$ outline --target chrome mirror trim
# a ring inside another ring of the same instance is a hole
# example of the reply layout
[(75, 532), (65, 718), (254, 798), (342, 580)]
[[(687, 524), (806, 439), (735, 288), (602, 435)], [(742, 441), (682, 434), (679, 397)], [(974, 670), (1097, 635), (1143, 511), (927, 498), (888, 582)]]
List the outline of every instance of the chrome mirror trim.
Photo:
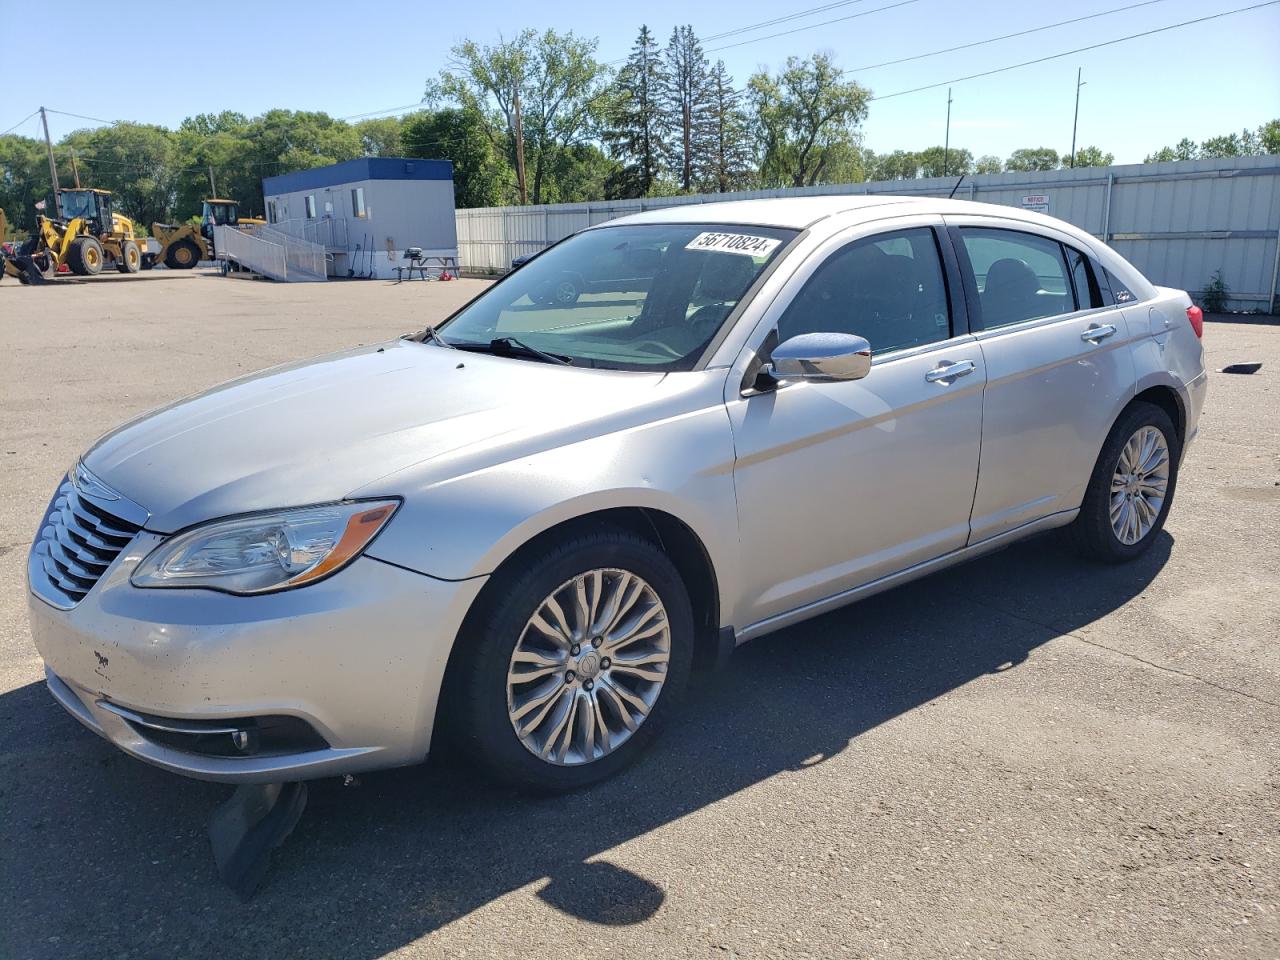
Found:
[(830, 332), (799, 334), (788, 339), (773, 350), (766, 370), (775, 380), (783, 381), (835, 382), (862, 379), (870, 373), (872, 357), (871, 346), (865, 338), (849, 334)]

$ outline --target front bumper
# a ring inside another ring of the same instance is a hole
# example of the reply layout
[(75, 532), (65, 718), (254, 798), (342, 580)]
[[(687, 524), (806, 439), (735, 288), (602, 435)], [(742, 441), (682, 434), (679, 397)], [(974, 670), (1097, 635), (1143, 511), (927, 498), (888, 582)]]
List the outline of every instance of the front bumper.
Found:
[[(365, 557), (325, 581), (295, 590), (244, 598), (202, 589), (138, 589), (129, 583), (130, 573), (161, 537), (140, 533), (78, 604), (64, 611), (29, 593), (29, 608), (34, 642), (45, 662), (49, 691), (75, 718), (133, 756), (173, 772), (201, 779), (230, 782), (267, 782), (306, 779), (420, 762), (428, 752), (440, 687), (454, 638), (485, 578), (456, 582), (438, 580)], [(220, 756), (174, 746), (183, 740), (137, 721), (138, 716), (164, 727), (166, 719), (212, 726), (252, 717), (297, 717), (323, 739), (297, 751)]]

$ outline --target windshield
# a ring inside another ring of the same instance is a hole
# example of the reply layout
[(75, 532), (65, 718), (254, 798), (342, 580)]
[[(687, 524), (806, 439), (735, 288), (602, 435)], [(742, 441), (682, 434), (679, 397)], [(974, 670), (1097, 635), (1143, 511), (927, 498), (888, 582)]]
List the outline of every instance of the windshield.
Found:
[(97, 207), (93, 195), (90, 191), (70, 191), (62, 193), (60, 199), (63, 217), (68, 220), (79, 218), (93, 219), (97, 215)]
[(236, 225), (238, 221), (237, 210), (235, 204), (213, 204), (206, 202), (204, 206), (204, 219), (219, 225)]
[(446, 341), (465, 348), (489, 345), (511, 337), (523, 346), (590, 367), (667, 371), (691, 369), (751, 285), (797, 231), (765, 227), (698, 224), (659, 224), (605, 227), (582, 232), (546, 251), (504, 278), (439, 328)]

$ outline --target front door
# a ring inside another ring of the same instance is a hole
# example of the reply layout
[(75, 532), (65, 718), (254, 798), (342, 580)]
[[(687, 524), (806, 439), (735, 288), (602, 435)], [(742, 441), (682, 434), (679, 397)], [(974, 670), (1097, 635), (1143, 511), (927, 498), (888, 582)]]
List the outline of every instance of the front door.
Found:
[(922, 225), (859, 237), (835, 238), (814, 254), (770, 310), (780, 342), (803, 332), (842, 332), (863, 336), (871, 343), (874, 363), (866, 379), (834, 383), (786, 383), (772, 390), (742, 395), (734, 383), (727, 401), (736, 447), (735, 478), (747, 595), (738, 625), (744, 627), (839, 593), (962, 547), (966, 543), (978, 464), (985, 369), (981, 351), (961, 326), (955, 327), (935, 229), (922, 217)]

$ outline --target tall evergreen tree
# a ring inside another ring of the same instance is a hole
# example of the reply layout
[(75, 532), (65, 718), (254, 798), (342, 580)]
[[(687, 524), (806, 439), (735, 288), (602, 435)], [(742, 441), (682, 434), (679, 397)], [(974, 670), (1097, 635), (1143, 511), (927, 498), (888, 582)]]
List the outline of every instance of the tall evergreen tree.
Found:
[(669, 153), (671, 169), (683, 191), (691, 191), (703, 177), (712, 145), (713, 123), (708, 61), (690, 25), (674, 28), (663, 54), (667, 76), (662, 99), (664, 110), (672, 120), (674, 132)]
[(721, 193), (744, 188), (752, 180), (754, 154), (749, 120), (743, 108), (743, 93), (734, 87), (733, 79), (722, 60), (718, 60), (709, 73), (710, 106), (713, 123), (711, 131), (712, 147), (706, 187)]
[(626, 63), (619, 72), (607, 116), (607, 126), (602, 135), (612, 157), (624, 165), (616, 179), (618, 184), (614, 192), (621, 196), (642, 197), (653, 193), (669, 148), (670, 123), (663, 109), (662, 96), (668, 82), (661, 49), (647, 26), (642, 26)]

